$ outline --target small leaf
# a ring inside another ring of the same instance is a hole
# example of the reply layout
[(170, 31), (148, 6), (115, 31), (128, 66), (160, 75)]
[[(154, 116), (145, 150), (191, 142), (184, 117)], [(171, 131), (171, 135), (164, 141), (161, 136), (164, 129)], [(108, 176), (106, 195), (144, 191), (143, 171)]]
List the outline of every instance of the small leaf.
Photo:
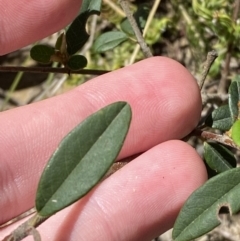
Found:
[(87, 41), (89, 37), (89, 35), (86, 31), (86, 27), (85, 27), (87, 20), (89, 16), (89, 13), (81, 13), (71, 24), (66, 32), (67, 50), (68, 54), (71, 55), (75, 54), (76, 52), (80, 50)]
[(87, 60), (84, 56), (80, 55), (74, 55), (70, 57), (67, 63), (67, 66), (72, 70), (78, 70), (83, 68), (87, 66)]
[(30, 53), (31, 58), (38, 62), (45, 64), (51, 62), (51, 56), (55, 54), (55, 49), (51, 47), (44, 45), (35, 45), (35, 46), (31, 48)]
[(212, 112), (211, 115), (209, 115), (205, 122), (205, 124), (213, 128), (218, 129), (224, 131), (228, 131), (231, 127), (233, 123), (232, 120), (230, 112), (229, 107), (228, 105), (223, 105), (225, 106), (221, 106), (217, 109)]
[(86, 119), (76, 127), (64, 138), (55, 152), (50, 159), (44, 170), (39, 183), (36, 198), (36, 208), (39, 215), (44, 216), (49, 216), (55, 213), (76, 201), (90, 191), (101, 179), (113, 163), (117, 156), (122, 146), (128, 130), (131, 118), (131, 110), (129, 105), (125, 102), (116, 102), (100, 110)]
[[(140, 4), (138, 7), (137, 11), (133, 14), (133, 16), (135, 19), (140, 30), (144, 29), (148, 16), (150, 8), (149, 8), (148, 4)], [(121, 29), (126, 33), (130, 35), (135, 35), (131, 25), (128, 20), (128, 18), (124, 18), (122, 22), (121, 23)]]
[(229, 105), (232, 121), (233, 123), (238, 118), (239, 114), (239, 110), (240, 94), (240, 78), (235, 78), (235, 80), (233, 80), (229, 88)]
[(240, 146), (240, 120), (237, 120), (233, 125), (231, 131), (231, 137), (236, 145)]
[(94, 52), (99, 53), (104, 52), (106, 51), (114, 48), (120, 44), (128, 39), (128, 36), (124, 33), (120, 31), (112, 31), (104, 33), (98, 37), (95, 41), (93, 45), (93, 48)]
[(92, 14), (96, 14), (99, 15), (101, 11), (102, 0), (83, 0), (82, 3), (80, 13), (89, 12)]
[(57, 39), (56, 43), (55, 44), (55, 49), (60, 50), (62, 45), (63, 38), (65, 34), (63, 32)]
[(86, 31), (86, 23), (90, 15), (95, 14), (100, 14), (101, 6), (101, 2), (103, 1), (97, 0), (83, 0), (81, 8), (80, 13), (71, 24), (67, 30), (66, 33), (67, 51), (69, 55), (73, 55), (74, 54), (82, 48), (87, 41), (89, 37), (89, 35)]
[(227, 207), (232, 214), (237, 213), (240, 209), (240, 204), (239, 200), (240, 192), (240, 168), (233, 168), (214, 177), (209, 180), (202, 186), (193, 193), (188, 199), (181, 210), (174, 225), (173, 234), (173, 239), (176, 241), (187, 241), (192, 240), (210, 231), (220, 224), (220, 220), (218, 216), (219, 211), (221, 207)]
[(215, 143), (209, 143), (205, 142), (204, 145), (204, 157), (206, 162), (210, 168), (218, 173), (220, 173), (231, 169), (235, 167), (236, 167), (236, 160), (234, 156), (231, 151), (230, 151), (222, 145)]

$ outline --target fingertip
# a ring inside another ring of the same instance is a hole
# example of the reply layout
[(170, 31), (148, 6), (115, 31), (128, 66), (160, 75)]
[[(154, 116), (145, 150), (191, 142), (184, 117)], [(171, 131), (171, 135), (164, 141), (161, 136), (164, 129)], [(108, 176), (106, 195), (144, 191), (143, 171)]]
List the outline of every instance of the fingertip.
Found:
[(29, 1), (25, 0), (21, 1), (10, 0), (6, 1), (0, 1), (0, 14), (1, 18), (0, 25), (1, 32), (0, 39), (0, 56), (16, 50), (43, 38), (48, 36), (57, 31), (63, 28), (76, 16), (79, 11), (81, 4), (82, 0), (63, 0), (59, 1), (57, 0), (47, 1), (43, 0), (39, 1)]

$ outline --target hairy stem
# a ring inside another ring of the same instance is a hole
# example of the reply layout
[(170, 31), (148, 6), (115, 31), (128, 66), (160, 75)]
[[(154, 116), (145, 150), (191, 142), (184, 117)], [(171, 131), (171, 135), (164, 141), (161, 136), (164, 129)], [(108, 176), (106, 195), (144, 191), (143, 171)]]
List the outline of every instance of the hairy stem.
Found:
[(124, 11), (125, 12), (130, 24), (132, 27), (138, 42), (142, 50), (145, 57), (148, 58), (153, 56), (150, 49), (147, 45), (137, 24), (136, 20), (135, 20), (129, 7), (129, 4), (127, 0), (119, 0), (119, 2), (121, 6)]

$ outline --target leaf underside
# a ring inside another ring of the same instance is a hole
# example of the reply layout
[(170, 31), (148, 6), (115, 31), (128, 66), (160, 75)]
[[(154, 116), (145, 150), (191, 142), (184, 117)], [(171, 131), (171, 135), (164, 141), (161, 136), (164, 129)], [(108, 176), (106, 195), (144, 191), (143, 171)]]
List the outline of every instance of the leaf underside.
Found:
[(49, 216), (66, 207), (76, 201), (90, 191), (101, 179), (111, 166), (118, 155), (122, 146), (130, 124), (131, 116), (131, 110), (129, 105), (125, 102), (117, 102), (100, 110), (86, 119), (76, 127), (64, 138), (46, 166), (39, 183), (36, 198), (36, 208), (39, 215), (44, 216)]

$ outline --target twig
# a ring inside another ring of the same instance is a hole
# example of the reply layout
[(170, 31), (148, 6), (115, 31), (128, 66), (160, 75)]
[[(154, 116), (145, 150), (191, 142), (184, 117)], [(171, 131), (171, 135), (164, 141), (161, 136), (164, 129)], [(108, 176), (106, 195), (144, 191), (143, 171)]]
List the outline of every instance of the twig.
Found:
[[(2, 241), (20, 241), (24, 238), (30, 235), (34, 235), (34, 241), (41, 241), (40, 235), (36, 229), (36, 228), (50, 217), (42, 217), (40, 216), (36, 213), (35, 215), (19, 226), (10, 234), (3, 239)], [(101, 181), (105, 180), (107, 178), (114, 173), (123, 167), (128, 163), (134, 159), (142, 153), (140, 153), (120, 160), (113, 164), (111, 167), (102, 179)], [(21, 216), (20, 219), (14, 218), (12, 223), (11, 224), (21, 219)], [(3, 227), (7, 226), (9, 222), (6, 222), (8, 223), (2, 225), (1, 227)]]
[(238, 150), (240, 150), (240, 146), (236, 145), (230, 137), (225, 134), (221, 135), (210, 132), (204, 131), (199, 129), (195, 129), (191, 134), (192, 135), (199, 136), (205, 139), (205, 140), (209, 140), (218, 142), (223, 144), (234, 148)]
[(150, 49), (147, 45), (138, 26), (136, 21), (133, 16), (129, 7), (129, 4), (127, 0), (119, 0), (119, 2), (121, 6), (124, 11), (125, 12), (130, 24), (132, 27), (138, 42), (142, 50), (145, 57), (148, 58), (153, 56)]
[(37, 227), (49, 218), (50, 217), (42, 217), (37, 214), (36, 214), (28, 220), (22, 224), (10, 234), (3, 239), (2, 241), (19, 241), (28, 236), (29, 235), (33, 235), (35, 241), (41, 241), (40, 236), (38, 232), (35, 228)]
[[(48, 67), (31, 67), (13, 66), (0, 66), (0, 72), (18, 72), (20, 71), (34, 73), (58, 73), (69, 74), (69, 69), (61, 67), (56, 68)], [(101, 75), (109, 72), (111, 71), (101, 70), (83, 69), (76, 71), (70, 71), (71, 74), (76, 74), (93, 75)]]
[[(152, 21), (152, 19), (153, 19), (159, 5), (161, 1), (162, 0), (155, 0), (154, 3), (154, 4), (149, 14), (147, 19), (146, 24), (143, 31), (143, 36), (144, 38), (146, 34)], [(139, 53), (140, 45), (136, 45), (135, 49), (134, 49), (133, 53), (129, 62), (130, 65), (133, 64), (136, 58), (138, 51)]]
[(218, 56), (216, 51), (215, 50), (211, 50), (213, 51), (208, 52), (207, 59), (204, 65), (204, 67), (200, 80), (199, 79), (198, 83), (200, 90), (202, 90), (206, 77), (213, 63), (217, 57)]
[(109, 6), (111, 8), (118, 14), (122, 17), (126, 17), (126, 15), (122, 9), (115, 4), (115, 3), (110, 0), (103, 0), (103, 2)]

